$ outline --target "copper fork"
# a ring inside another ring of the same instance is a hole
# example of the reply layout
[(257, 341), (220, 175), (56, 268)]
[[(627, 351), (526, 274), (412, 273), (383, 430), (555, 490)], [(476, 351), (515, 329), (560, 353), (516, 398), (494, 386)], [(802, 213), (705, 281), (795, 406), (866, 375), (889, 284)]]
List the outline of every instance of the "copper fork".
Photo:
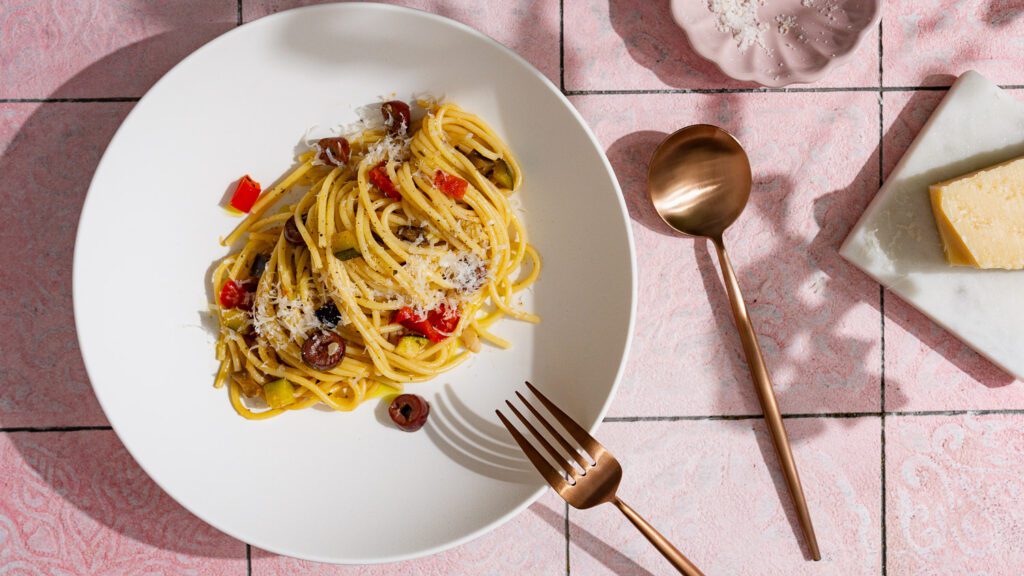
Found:
[(702, 572), (664, 537), (635, 511), (615, 495), (622, 476), (622, 469), (617, 459), (583, 428), (528, 382), (525, 383), (530, 390), (593, 461), (589, 463), (571, 443), (517, 390), (516, 395), (569, 456), (578, 464), (578, 468), (548, 442), (511, 402), (506, 401), (507, 405), (542, 447), (562, 469), (569, 479), (548, 462), (542, 455), (506, 418), (499, 409), (497, 415), (529, 459), (553, 489), (572, 506), (578, 509), (585, 509), (609, 502), (616, 506), (681, 574), (688, 576), (703, 576)]

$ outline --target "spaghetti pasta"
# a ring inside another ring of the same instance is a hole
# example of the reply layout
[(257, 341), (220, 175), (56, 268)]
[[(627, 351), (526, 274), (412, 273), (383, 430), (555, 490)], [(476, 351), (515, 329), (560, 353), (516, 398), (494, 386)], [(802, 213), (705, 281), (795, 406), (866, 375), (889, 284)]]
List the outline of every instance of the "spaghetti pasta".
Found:
[(535, 323), (539, 318), (517, 306), (515, 295), (536, 281), (542, 263), (509, 199), (523, 183), (519, 165), (510, 149), (483, 120), (451, 103), (422, 102), (426, 115), (414, 122), (404, 102), (384, 103), (380, 121), (346, 137), (323, 139), (298, 158), (298, 166), (255, 200), (247, 217), (221, 243), (242, 246), (219, 263), (213, 272), (214, 306), (221, 324), (215, 352), (221, 364), (213, 385), (228, 388), (231, 404), (244, 418), (261, 419), (319, 404), (347, 412), (367, 399), (402, 390), (403, 384), (428, 380), (459, 365), (484, 342), (505, 348), (510, 344), (489, 331), (504, 316)]

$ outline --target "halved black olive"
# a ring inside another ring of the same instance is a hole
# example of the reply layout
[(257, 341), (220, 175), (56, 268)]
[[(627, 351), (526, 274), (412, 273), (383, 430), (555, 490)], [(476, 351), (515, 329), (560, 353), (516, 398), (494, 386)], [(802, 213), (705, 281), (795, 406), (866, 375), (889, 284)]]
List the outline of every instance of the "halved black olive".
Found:
[(341, 320), (341, 316), (340, 312), (333, 301), (331, 301), (318, 308), (315, 312), (316, 317), (321, 323), (329, 328), (335, 328)]
[(250, 269), (251, 276), (259, 278), (262, 275), (270, 258), (270, 256), (266, 254), (257, 254), (253, 259)]
[(411, 110), (408, 104), (404, 102), (395, 100), (397, 101), (389, 101), (382, 104), (381, 109), (385, 124), (390, 134), (395, 135), (401, 135), (408, 131), (411, 125)]
[(395, 398), (389, 406), (389, 415), (395, 424), (401, 429), (408, 432), (413, 432), (421, 428), (426, 422), (429, 415), (430, 407), (428, 402), (418, 395), (410, 394), (402, 394)]
[(318, 145), (321, 150), (318, 158), (325, 164), (331, 166), (337, 166), (348, 162), (350, 155), (350, 145), (347, 139), (343, 137), (334, 137), (330, 138), (323, 138), (318, 141)]
[(324, 330), (320, 330), (309, 336), (302, 346), (302, 358), (307, 365), (316, 370), (324, 371), (332, 369), (340, 363), (344, 355), (346, 347), (344, 340), (336, 333)]

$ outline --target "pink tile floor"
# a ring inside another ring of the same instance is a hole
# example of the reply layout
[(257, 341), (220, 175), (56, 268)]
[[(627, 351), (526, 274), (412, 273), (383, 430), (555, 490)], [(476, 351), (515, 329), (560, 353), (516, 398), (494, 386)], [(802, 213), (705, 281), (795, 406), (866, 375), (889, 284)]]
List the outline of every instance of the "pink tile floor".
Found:
[[(1024, 11), (1019, 1), (886, 1), (881, 25), (849, 62), (818, 84), (793, 90), (765, 90), (730, 80), (694, 54), (668, 17), (667, 1), (611, 0), (405, 0), (398, 3), (445, 15), (480, 29), (522, 54), (565, 91), (604, 145), (621, 183), (636, 235), (640, 289), (639, 318), (625, 379), (600, 436), (626, 465), (621, 494), (711, 575), (1018, 575), (1024, 572), (1024, 383), (1011, 379), (840, 259), (835, 250), (958, 73), (974, 68), (1024, 98)], [(138, 97), (175, 63), (201, 44), (236, 25), (308, 2), (301, 0), (79, 0), (13, 1), (0, 3), (0, 174), (4, 175), (0, 216), (0, 574), (540, 574), (668, 574), (668, 566), (614, 510), (569, 511), (552, 493), (496, 532), (432, 558), (378, 567), (332, 567), (275, 556), (222, 535), (182, 509), (145, 476), (111, 432), (87, 382), (74, 331), (69, 277), (76, 224), (88, 183), (105, 146)], [(735, 132), (751, 153), (755, 182), (750, 208), (727, 237), (788, 421), (824, 557), (818, 565), (805, 560), (753, 395), (714, 260), (704, 243), (669, 236), (643, 198), (648, 156), (666, 131), (693, 122), (715, 122)]]

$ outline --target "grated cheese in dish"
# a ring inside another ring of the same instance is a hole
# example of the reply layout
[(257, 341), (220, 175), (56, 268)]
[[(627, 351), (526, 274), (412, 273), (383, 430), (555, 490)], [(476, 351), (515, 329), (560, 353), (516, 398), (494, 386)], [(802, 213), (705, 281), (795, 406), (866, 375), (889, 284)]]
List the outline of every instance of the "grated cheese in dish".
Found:
[(758, 12), (759, 8), (764, 5), (765, 0), (707, 0), (708, 9), (715, 15), (717, 29), (730, 34), (741, 52), (745, 51), (755, 44), (768, 52), (764, 39), (764, 33), (768, 30), (768, 26), (759, 19)]

